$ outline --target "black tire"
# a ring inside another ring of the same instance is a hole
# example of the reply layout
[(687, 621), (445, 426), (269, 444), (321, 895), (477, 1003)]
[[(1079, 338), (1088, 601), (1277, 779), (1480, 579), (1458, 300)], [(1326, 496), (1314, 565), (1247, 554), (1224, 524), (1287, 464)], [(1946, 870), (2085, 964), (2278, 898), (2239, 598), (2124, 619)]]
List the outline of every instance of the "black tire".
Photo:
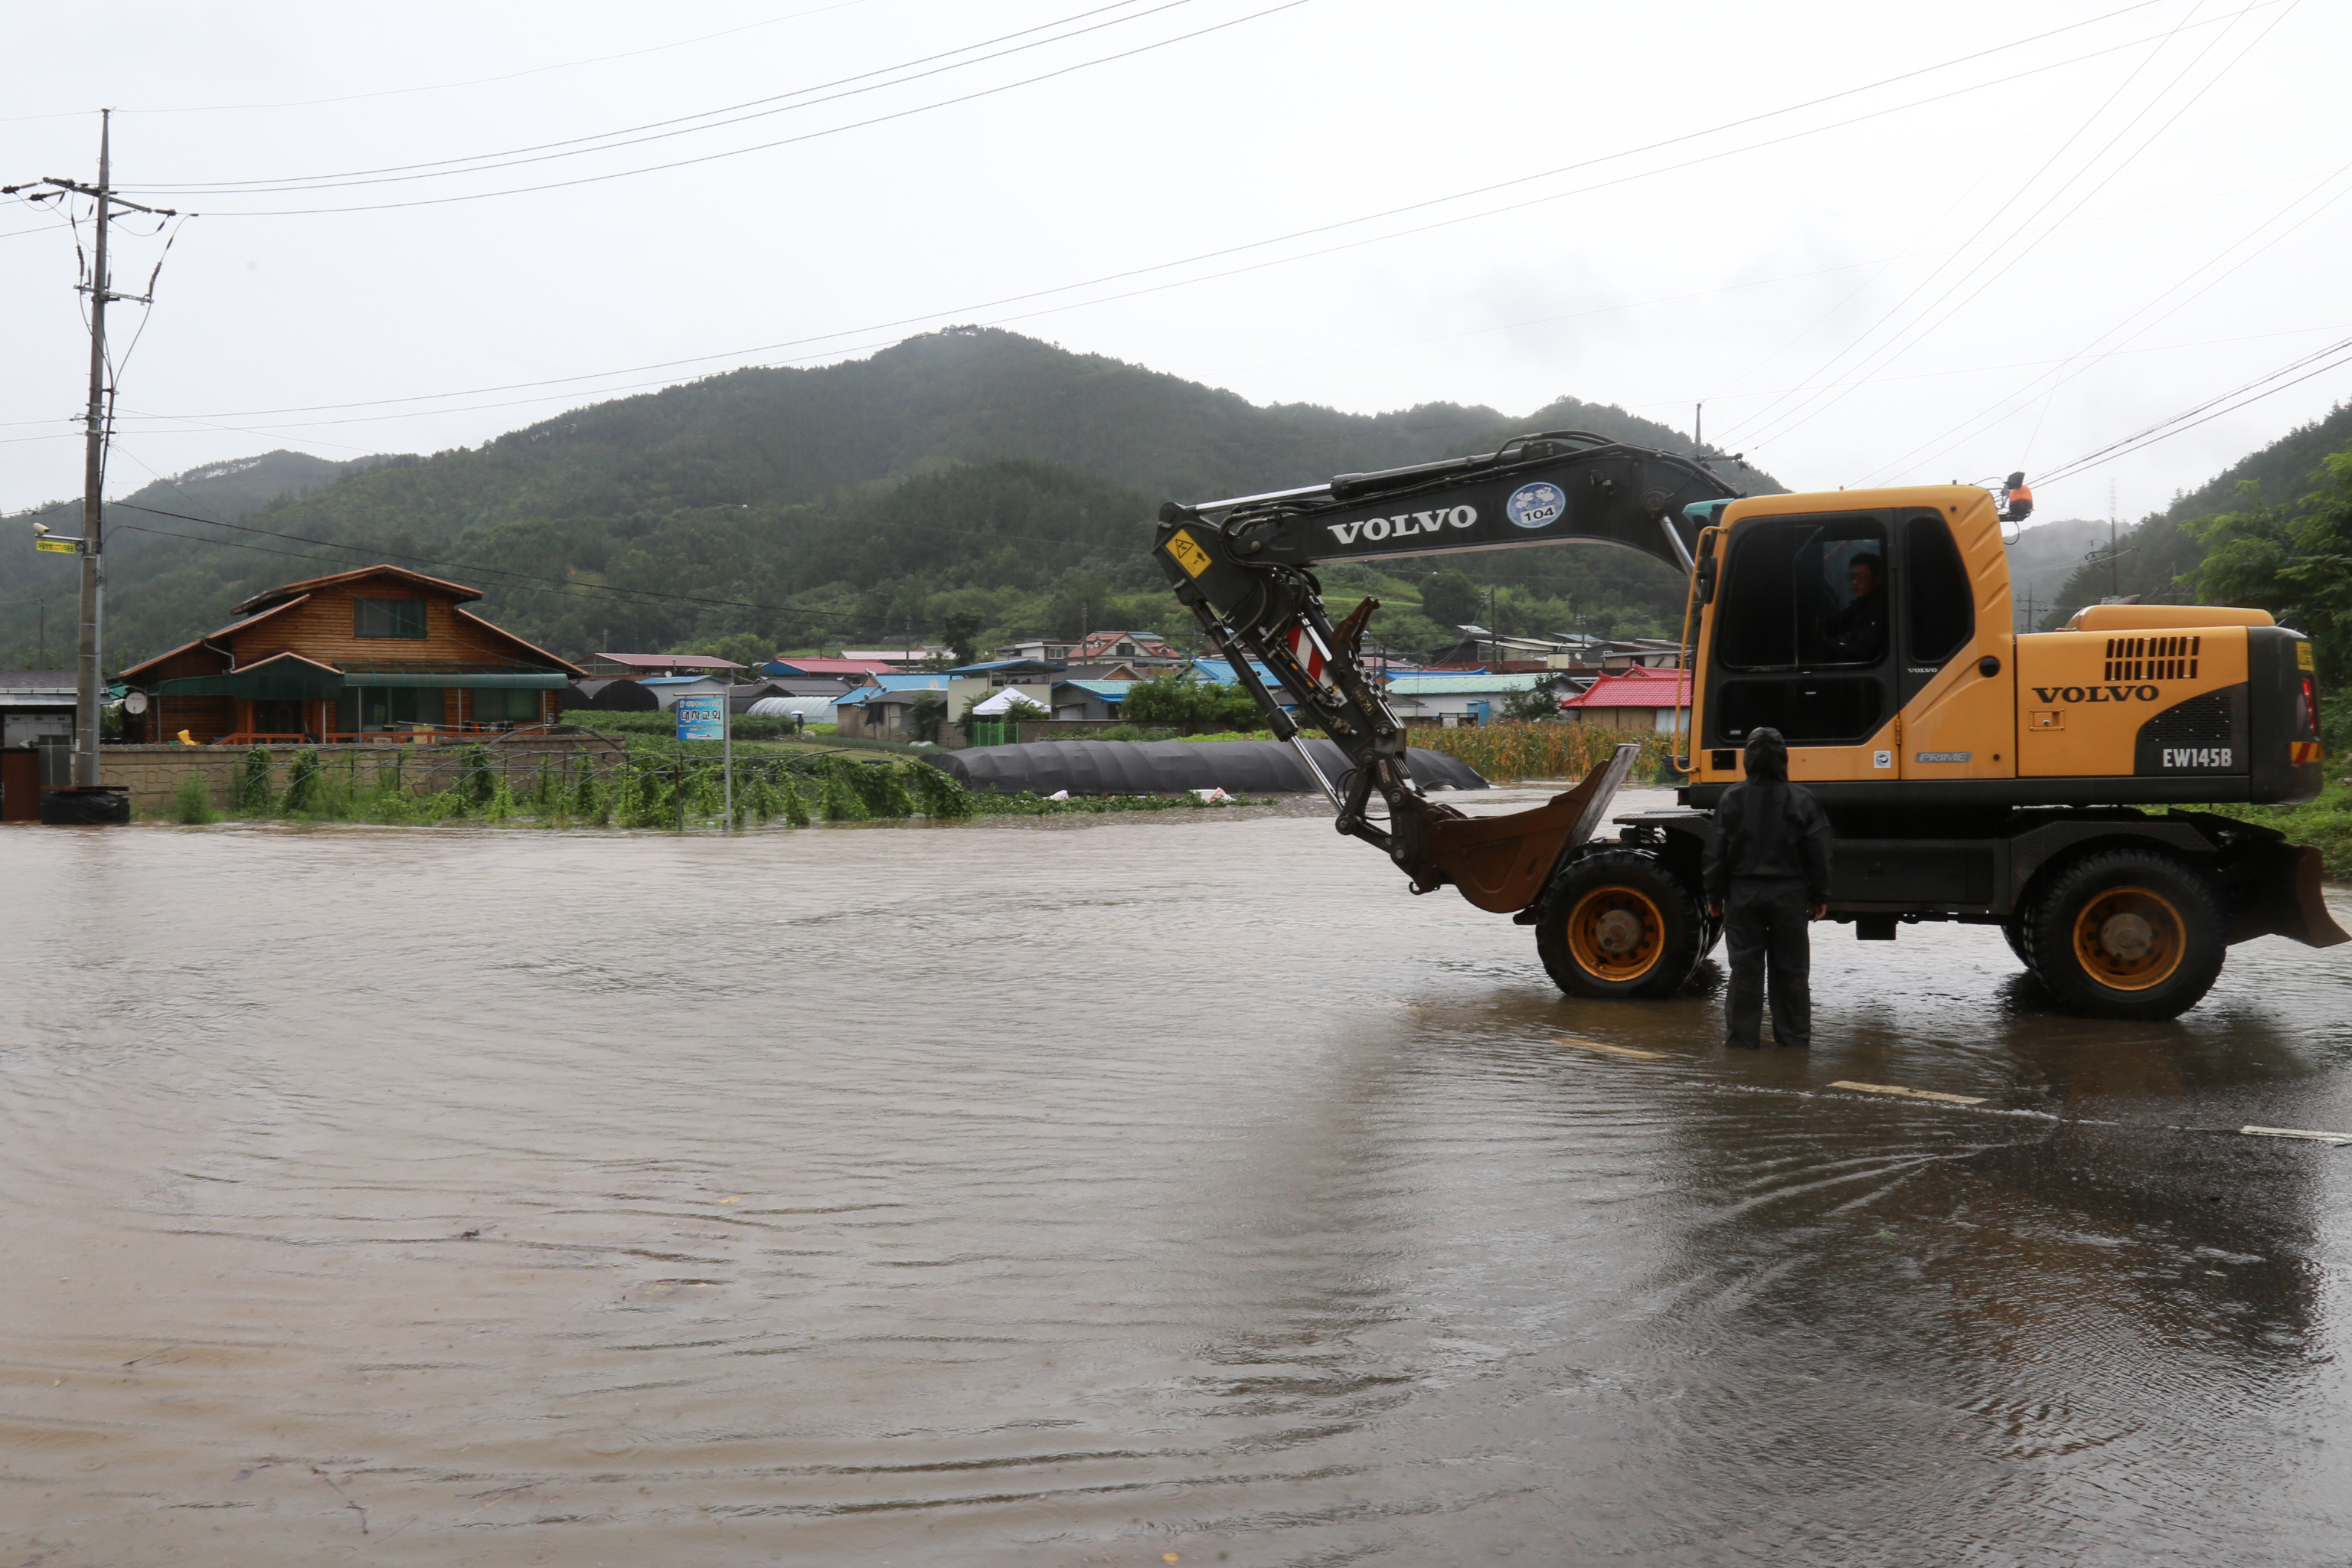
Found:
[(2010, 949), (2020, 963), (2030, 969), (2032, 965), (2024, 932), (2024, 917), (2019, 916), (2001, 923), (2000, 928)]
[(2141, 847), (2096, 851), (2064, 868), (2033, 898), (2021, 920), (2027, 963), (2064, 1007), (2087, 1016), (2140, 1021), (2170, 1019), (2196, 1005), (2217, 978), (2226, 955), (2227, 910), (2219, 889), (2205, 872), (2182, 857)]
[(1581, 997), (1648, 998), (1670, 996), (1688, 983), (1710, 943), (1707, 921), (1696, 888), (1686, 884), (1653, 855), (1628, 848), (1612, 848), (1580, 857), (1548, 889), (1538, 907), (1536, 929), (1538, 953), (1549, 974), (1566, 994)]

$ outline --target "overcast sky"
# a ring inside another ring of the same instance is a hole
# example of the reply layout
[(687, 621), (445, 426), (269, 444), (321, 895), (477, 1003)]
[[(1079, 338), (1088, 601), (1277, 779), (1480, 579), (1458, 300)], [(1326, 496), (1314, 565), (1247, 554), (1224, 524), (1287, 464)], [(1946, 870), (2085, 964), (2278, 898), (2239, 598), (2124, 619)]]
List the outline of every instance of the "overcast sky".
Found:
[[(94, 174), (99, 105), (115, 106), (114, 178), (133, 198), (204, 214), (177, 227), (147, 330), (124, 370), (111, 494), (203, 463), (286, 447), (333, 457), (467, 446), (586, 401), (748, 363), (827, 363), (948, 323), (986, 321), (1272, 401), (1368, 412), (1446, 399), (1523, 414), (1568, 394), (1687, 426), (1701, 398), (1708, 433), (1801, 489), (2047, 472), (2352, 335), (2352, 122), (2342, 100), (2352, 8), (2335, 0), (1597, 5), (1365, 0), (680, 0), (666, 5), (133, 3), (13, 10), (0, 182)], [(0, 201), (0, 509), (79, 494), (84, 363), (73, 233), (43, 211)], [(2037, 486), (2044, 517), (2141, 512), (2352, 394), (2346, 364), (2074, 479)], [(164, 237), (145, 219), (120, 225), (116, 287), (142, 292)], [(116, 307), (119, 348), (142, 312)]]

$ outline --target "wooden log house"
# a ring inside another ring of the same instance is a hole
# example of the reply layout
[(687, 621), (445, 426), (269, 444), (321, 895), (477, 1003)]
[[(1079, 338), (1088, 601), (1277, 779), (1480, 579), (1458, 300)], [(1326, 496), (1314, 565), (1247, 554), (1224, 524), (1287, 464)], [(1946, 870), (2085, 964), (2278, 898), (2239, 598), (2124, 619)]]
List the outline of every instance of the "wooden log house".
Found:
[(480, 591), (391, 565), (378, 565), (273, 587), (232, 607), (236, 619), (211, 634), (121, 672), (122, 682), (149, 695), (143, 739), (168, 743), (184, 731), (196, 743), (227, 744), (446, 741), (553, 722), (564, 688), (583, 671), (466, 610)]

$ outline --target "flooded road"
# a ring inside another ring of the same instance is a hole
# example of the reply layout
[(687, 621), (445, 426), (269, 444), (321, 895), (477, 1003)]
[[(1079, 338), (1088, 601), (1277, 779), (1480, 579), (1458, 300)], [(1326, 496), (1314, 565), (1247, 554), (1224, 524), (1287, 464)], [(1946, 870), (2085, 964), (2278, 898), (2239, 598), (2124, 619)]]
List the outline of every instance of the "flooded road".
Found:
[[(1156, 816), (686, 837), (501, 830), (23, 829), (0, 832), (0, 1181), (9, 1265), (0, 1300), (0, 1564), (1116, 1564), (2327, 1563), (2352, 1558), (2350, 1150), (2234, 1136), (2242, 1123), (2352, 1131), (2352, 950), (2242, 945), (2201, 1008), (2163, 1026), (2088, 1023), (2052, 1013), (1992, 929), (1912, 927), (1890, 945), (1818, 927), (1813, 1051), (1723, 1052), (1717, 988), (1649, 1005), (1564, 1001), (1536, 965), (1530, 933), (1447, 895), (1413, 900), (1381, 858), (1301, 813)], [(1985, 1097), (1975, 1109), (1831, 1090), (1842, 1079)]]

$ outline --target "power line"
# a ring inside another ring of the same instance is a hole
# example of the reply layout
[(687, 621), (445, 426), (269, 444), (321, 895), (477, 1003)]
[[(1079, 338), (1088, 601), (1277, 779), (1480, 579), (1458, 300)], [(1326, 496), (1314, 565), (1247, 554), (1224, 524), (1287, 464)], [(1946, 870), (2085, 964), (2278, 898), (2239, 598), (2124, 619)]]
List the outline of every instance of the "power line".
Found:
[[(540, 66), (498, 75), (456, 81), (380, 89), (313, 100), (247, 104), (184, 106), (140, 109), (117, 109), (115, 112), (154, 115), (251, 111), (314, 107), (492, 84), (671, 50), (863, 4), (867, 0), (837, 0), (833, 4), (687, 38), (606, 55)], [(89, 110), (71, 110), (26, 115), (0, 117), (0, 124), (79, 117)]]
[[(2352, 363), (2352, 338), (2347, 338), (2299, 358), (2269, 373), (2062, 465), (2041, 477), (2037, 482), (2047, 486), (2113, 461), (2347, 364)], [(2314, 360), (2339, 356), (2311, 369)]]
[(2171, 317), (2301, 229), (2352, 192), (2351, 184), (2244, 255), (2234, 263), (2111, 346), (2094, 354), (2091, 351), (2101, 342), (2111, 339), (2225, 258), (2352, 169), (2347, 163), (2321, 179), (2313, 188), (2292, 198), (2268, 219), (2226, 242), (2215, 254), (2093, 339), (2073, 355), (1984, 409), (1953, 426), (1876, 471), (1879, 475), (1972, 426), (1986, 431), (2020, 410), (2015, 405), (2036, 395), (2043, 383), (2044, 409), (2059, 391), (2126, 348), (2128, 343)]
[[(2021, 261), (2052, 230), (2045, 230), (2022, 246), (1996, 247), (1981, 254), (1935, 299), (1861, 362), (1865, 368), (1890, 363), (1958, 312)], [(2027, 178), (2009, 202), (2000, 204), (1962, 245), (1961, 251), (1975, 244), (2044, 174), (2048, 173), (2155, 61), (2163, 49), (2188, 26), (2191, 11), (2134, 68), (2089, 117)], [(2227, 36), (2227, 31), (2253, 8), (2251, 4), (2231, 16), (2221, 33), (2208, 41), (2174, 79), (2161, 89), (2077, 168), (2053, 189), (2018, 226), (2032, 223), (2102, 159)], [(1755, 447), (1788, 434), (1840, 402), (1843, 395), (1823, 388), (1801, 400), (1795, 408), (1772, 419), (1769, 406), (1740, 426), (1737, 440)], [(1931, 273), (1830, 362), (1833, 364), (1853, 352), (1928, 286), (1935, 275)], [(1978, 273), (2006, 254), (2008, 259), (2000, 270), (1931, 321), (1929, 318)], [(2156, 138), (2151, 136), (2107, 174), (2069, 210), (2077, 211), (2132, 163)], [(2210, 80), (2179, 112), (2194, 104), (2212, 84)]]
[(292, 209), (215, 209), (211, 216), (320, 216), (446, 205), (561, 189), (688, 167), (816, 140), (982, 100), (1217, 33), (1309, 4), (1311, 0), (1284, 0), (1279, 4), (1191, 32), (1038, 73), (1034, 76), (844, 124), (756, 144), (632, 169), (499, 190), (388, 202)]
[[(2161, 125), (2110, 171), (2090, 190), (2084, 193), (2069, 210), (2069, 216), (2078, 211), (2123, 173), (2140, 154), (2144, 153), (2210, 90), (2225, 76), (2264, 41), (2272, 31), (2284, 21), (2291, 12), (2296, 0), (2291, 0), (2287, 9), (2281, 12), (2278, 17), (2274, 18), (2270, 27), (2265, 30), (2204, 83)], [(2016, 247), (2005, 264), (1996, 272), (1981, 283), (1964, 299), (1956, 303), (1937, 321), (1916, 327), (1913, 331), (1908, 342), (1889, 351), (1891, 355), (1898, 355), (1910, 348), (1915, 347), (1937, 327), (1949, 321), (1969, 303), (1980, 296), (1996, 282), (2022, 262), (2048, 234), (2054, 231), (2054, 225), (2053, 229), (2046, 229), (2023, 246)], [(2172, 83), (2168, 84), (2151, 102), (2109, 142), (2108, 148), (2112, 148), (2131, 127), (2159, 101), (2164, 93), (2168, 93), (2183, 79), (2197, 62), (2192, 60), (2190, 66), (2183, 69)], [(1832, 406), (1843, 397), (1842, 393), (1804, 416), (1793, 423), (1783, 426), (1780, 434), (1785, 435)], [(2060, 192), (2054, 193), (2037, 213), (2047, 208), (2051, 201), (2055, 201), (2064, 189), (2062, 185)], [(1931, 441), (1913, 449), (1915, 453), (1934, 443)], [(2118, 323), (2107, 335), (2121, 330), (2123, 323)], [(2242, 16), (2245, 13), (2242, 11), (2232, 17), (2232, 26), (2239, 16)], [(2217, 47), (2220, 41), (2218, 37), (2209, 47)], [(2103, 157), (2107, 148), (2103, 148), (2099, 155)], [(1883, 466), (1881, 472), (1895, 465)], [(1891, 358), (1880, 362), (1891, 363)], [(1913, 454), (1906, 453), (1906, 458)]]
[[(1166, 0), (1150, 9), (989, 55), (803, 103), (782, 102), (936, 62), (1138, 4), (1139, 0), (1113, 0), (1110, 4), (972, 44), (780, 94), (635, 126), (491, 153), (398, 165), (319, 174), (196, 182), (139, 187), (143, 190), (192, 195), (273, 195), (482, 172), (636, 144), (700, 130), (709, 130), (894, 86), (1003, 58), (1154, 15), (1194, 0)], [(754, 113), (740, 113), (763, 105), (781, 105)]]
[[(2147, 7), (2158, 0), (2139, 1), (2088, 19), (1897, 75), (1625, 150), (1375, 212), (1066, 284), (792, 340), (594, 373), (387, 398), (194, 416), (142, 416), (191, 419), (257, 417), (280, 414), (327, 412), (562, 385), (743, 358), (920, 324), (1102, 286), (1345, 229), (1487, 195), (1650, 153), (1793, 113), (2000, 54)], [(2008, 84), (2132, 47), (2151, 40), (2140, 37), (2005, 76), (1795, 133), (1803, 137), (1841, 129), (1909, 109), (1924, 107), (1955, 97)], [(1425, 232), (1452, 224), (1510, 213), (1535, 203), (1521, 203), (1259, 264), (1263, 267), (1317, 258), (1356, 247)], [(1781, 137), (1740, 146), (1635, 176), (1641, 179), (1779, 144), (1794, 137)], [(1229, 278), (1259, 267), (1234, 268), (1077, 304), (1110, 303), (1160, 289)], [(1538, 203), (1564, 199), (1626, 183), (1618, 179), (1538, 198)], [(835, 348), (803, 359), (859, 352), (859, 348)], [(1036, 311), (998, 319), (994, 324), (1053, 311)], [(627, 391), (629, 387), (596, 389), (603, 392)], [(2279, 4), (2284, 0), (2261, 0), (2264, 4)]]

